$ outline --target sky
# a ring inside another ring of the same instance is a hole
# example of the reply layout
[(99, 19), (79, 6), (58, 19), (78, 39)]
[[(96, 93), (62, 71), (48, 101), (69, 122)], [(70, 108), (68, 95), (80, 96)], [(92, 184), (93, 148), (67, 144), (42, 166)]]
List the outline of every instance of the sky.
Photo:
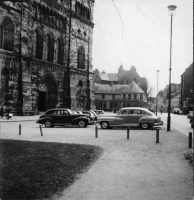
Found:
[[(117, 73), (121, 63), (123, 66), (124, 70), (130, 70), (131, 66), (135, 66), (139, 76), (148, 78), (149, 87), (153, 87), (153, 96), (155, 96), (157, 92), (164, 89), (169, 83), (170, 51), (170, 42), (171, 20), (167, 7), (170, 5), (177, 5), (175, 16), (173, 16), (172, 29), (172, 36), (171, 79), (171, 83), (181, 83), (181, 75), (193, 62), (193, 0), (95, 0), (94, 11), (93, 47), (92, 58), (93, 56), (93, 69), (98, 69), (101, 73), (103, 70), (107, 73)], [(160, 70), (158, 76), (156, 70)]]

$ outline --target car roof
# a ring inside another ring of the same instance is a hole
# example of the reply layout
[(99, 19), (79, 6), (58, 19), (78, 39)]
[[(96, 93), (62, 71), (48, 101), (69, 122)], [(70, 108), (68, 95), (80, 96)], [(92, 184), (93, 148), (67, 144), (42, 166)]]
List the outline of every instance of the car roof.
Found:
[(54, 109), (50, 109), (46, 111), (46, 112), (54, 110), (67, 110), (71, 112), (71, 110), (67, 108), (52, 108)]
[(134, 109), (145, 110), (149, 110), (147, 108), (139, 107), (125, 107), (120, 109)]

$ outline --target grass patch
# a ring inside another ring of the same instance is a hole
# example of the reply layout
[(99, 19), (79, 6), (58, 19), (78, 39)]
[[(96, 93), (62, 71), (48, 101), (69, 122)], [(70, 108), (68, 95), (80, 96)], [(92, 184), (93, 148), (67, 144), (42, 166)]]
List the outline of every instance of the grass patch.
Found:
[(17, 199), (21, 200), (26, 199), (24, 200), (42, 199), (49, 198), (53, 195), (60, 195), (62, 191), (74, 182), (78, 174), (83, 172), (88, 169), (88, 166), (98, 158), (102, 154), (102, 149), (96, 146), (86, 145), (70, 144), (56, 143), (36, 142), (12, 140), (0, 140), (0, 199), (5, 200)]

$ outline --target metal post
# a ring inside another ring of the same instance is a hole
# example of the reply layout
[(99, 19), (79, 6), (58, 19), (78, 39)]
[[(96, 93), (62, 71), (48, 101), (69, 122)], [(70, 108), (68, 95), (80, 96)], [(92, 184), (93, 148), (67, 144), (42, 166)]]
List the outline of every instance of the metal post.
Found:
[(158, 76), (159, 70), (157, 70), (157, 89), (156, 102), (156, 115), (157, 117), (158, 105)]
[(156, 143), (159, 143), (159, 129), (157, 129), (156, 132)]
[(168, 105), (168, 110), (167, 125), (167, 131), (170, 131), (171, 117), (170, 118), (171, 106), (171, 69), (172, 71), (171, 66), (171, 59), (172, 55), (171, 57), (172, 51), (172, 22), (173, 16), (171, 13), (171, 28), (170, 43), (170, 61), (169, 76), (169, 95), (168, 93), (169, 97), (168, 95), (169, 100)]
[(95, 127), (95, 138), (98, 138), (98, 124), (96, 122)]
[(131, 127), (127, 127), (127, 139), (129, 140), (130, 128)]
[(43, 126), (39, 125), (41, 134), (41, 136), (43, 136), (42, 127)]
[(191, 148), (192, 148), (192, 132), (189, 132), (189, 142), (188, 147)]
[(21, 135), (21, 124), (19, 124), (19, 135)]

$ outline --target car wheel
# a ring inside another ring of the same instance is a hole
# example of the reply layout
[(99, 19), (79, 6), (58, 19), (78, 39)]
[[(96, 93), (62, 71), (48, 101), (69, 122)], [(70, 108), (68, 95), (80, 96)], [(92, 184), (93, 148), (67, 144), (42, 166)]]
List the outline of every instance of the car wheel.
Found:
[(50, 120), (46, 120), (44, 124), (46, 128), (49, 128), (53, 126), (51, 121)]
[(78, 126), (81, 127), (86, 127), (87, 125), (85, 120), (81, 120), (78, 122)]
[(141, 128), (144, 129), (148, 129), (149, 128), (149, 124), (147, 123), (141, 123)]
[(105, 122), (101, 122), (101, 128), (104, 129), (108, 129), (109, 127), (109, 123), (104, 121)]

